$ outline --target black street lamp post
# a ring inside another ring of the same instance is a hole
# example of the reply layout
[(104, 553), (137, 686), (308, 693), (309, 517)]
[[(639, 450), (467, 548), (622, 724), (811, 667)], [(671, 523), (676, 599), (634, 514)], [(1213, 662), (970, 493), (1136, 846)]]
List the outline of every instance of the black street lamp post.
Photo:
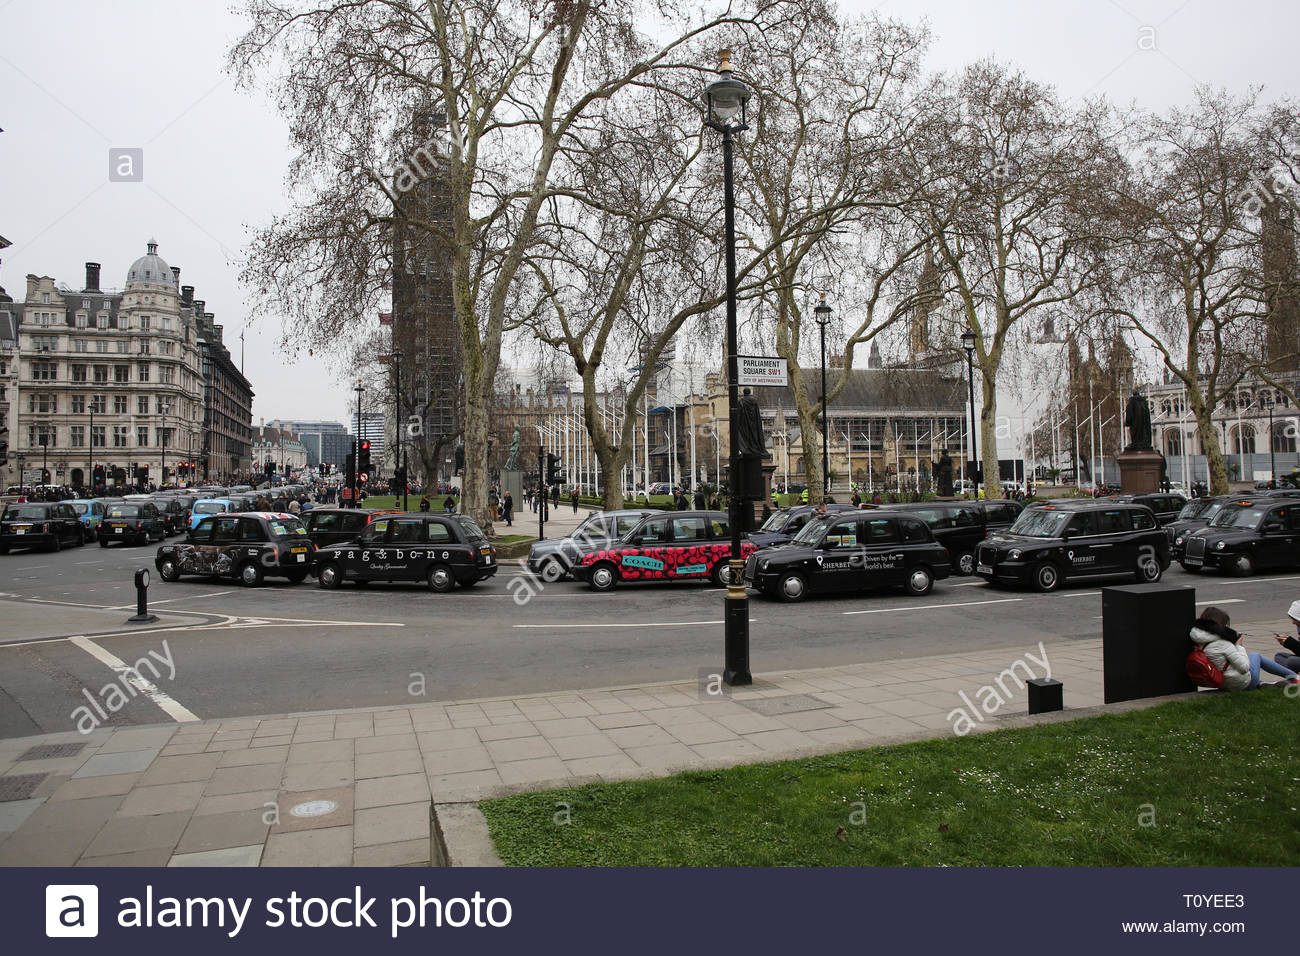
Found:
[(354, 459), (352, 493), (352, 506), (357, 508), (360, 480), (360, 454), (362, 439), (361, 425), (362, 409), (362, 396), (364, 389), (359, 379), (354, 389), (357, 394), (357, 432), (354, 444)]
[(404, 352), (400, 349), (393, 349), (392, 353), (394, 360), (395, 377), (394, 416), (397, 451), (395, 458), (396, 471), (400, 473), (403, 479), (402, 486), (403, 512), (408, 510), (406, 468), (406, 454), (402, 436), (403, 424), (401, 405), (401, 362)]
[(977, 334), (968, 327), (961, 337), (962, 343), (968, 357), (968, 377), (971, 425), (971, 458), (974, 471), (973, 484), (977, 499), (982, 476), (979, 467), (978, 445), (973, 380), (973, 357), (978, 338)]
[(814, 310), (820, 329), (821, 361), (822, 444), (823, 484), (823, 498), (830, 492), (827, 399), (826, 368), (826, 329), (831, 317), (832, 309), (827, 305), (823, 294), (819, 305)]
[(749, 612), (748, 595), (744, 586), (741, 535), (741, 464), (736, 424), (738, 420), (738, 347), (733, 162), (734, 134), (747, 130), (747, 103), (752, 93), (744, 83), (733, 78), (730, 62), (730, 50), (722, 50), (718, 79), (706, 86), (706, 125), (721, 134), (723, 147), (726, 274), (726, 330), (729, 432), (729, 483), (728, 507), (731, 535), (731, 555), (725, 603), (725, 657), (723, 679), (729, 686), (752, 684), (749, 657)]

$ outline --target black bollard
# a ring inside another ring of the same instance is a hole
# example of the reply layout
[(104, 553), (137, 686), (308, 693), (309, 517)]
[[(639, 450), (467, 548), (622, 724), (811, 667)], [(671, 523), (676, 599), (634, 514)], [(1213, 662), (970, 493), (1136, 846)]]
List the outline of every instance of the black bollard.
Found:
[(1063, 710), (1063, 684), (1055, 679), (1035, 678), (1028, 681), (1028, 714), (1035, 714)]
[(150, 614), (147, 607), (147, 592), (149, 584), (149, 572), (147, 568), (140, 568), (135, 573), (134, 578), (137, 600), (137, 614), (127, 619), (127, 623), (153, 623), (158, 620), (157, 616)]

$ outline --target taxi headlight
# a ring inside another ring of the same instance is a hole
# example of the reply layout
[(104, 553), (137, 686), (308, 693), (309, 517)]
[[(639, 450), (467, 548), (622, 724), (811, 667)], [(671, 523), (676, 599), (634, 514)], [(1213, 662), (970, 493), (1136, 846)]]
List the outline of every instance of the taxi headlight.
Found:
[(1186, 535), (1178, 535), (1175, 539), (1175, 545), (1183, 545), (1185, 541)]
[(1215, 546), (1215, 550), (1220, 551), (1224, 550), (1226, 547), (1226, 542), (1220, 540)]
[(757, 567), (758, 571), (762, 572), (767, 570), (769, 562), (765, 559), (758, 562)]
[(1016, 560), (1020, 558), (1022, 553), (1020, 549), (1013, 549), (1009, 551), (1007, 556), (1009, 560)]

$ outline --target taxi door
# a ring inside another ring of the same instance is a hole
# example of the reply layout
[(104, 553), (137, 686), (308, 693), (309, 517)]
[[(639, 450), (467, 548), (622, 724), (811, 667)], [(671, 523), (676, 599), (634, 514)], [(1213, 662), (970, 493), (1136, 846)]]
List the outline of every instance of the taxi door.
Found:
[(817, 566), (810, 583), (813, 591), (837, 591), (858, 590), (866, 586), (866, 576), (864, 572), (864, 558), (867, 550), (862, 543), (862, 531), (857, 516), (849, 516), (829, 523), (814, 557)]
[(400, 581), (422, 580), (425, 550), (425, 521), (421, 518), (397, 518), (389, 522), (388, 531), (379, 562), (386, 567), (386, 575), (389, 580)]
[[(646, 521), (630, 548), (620, 546), (618, 558), (621, 573), (630, 580), (647, 579), (662, 579), (667, 577), (669, 550), (671, 546), (671, 519), (666, 517)], [(634, 549), (636, 554), (628, 553)]]
[(864, 587), (891, 587), (904, 583), (907, 569), (906, 555), (896, 518), (882, 515), (861, 519), (864, 543), (861, 574)]
[(1263, 519), (1255, 548), (1256, 562), (1259, 568), (1291, 568), (1295, 565), (1297, 531), (1293, 528), (1300, 524), (1300, 509), (1292, 505), (1273, 507)]
[(1099, 536), (1095, 512), (1088, 511), (1072, 514), (1063, 533), (1064, 544), (1061, 550), (1066, 573), (1089, 574), (1104, 573), (1116, 566), (1117, 562), (1114, 555), (1115, 540)]

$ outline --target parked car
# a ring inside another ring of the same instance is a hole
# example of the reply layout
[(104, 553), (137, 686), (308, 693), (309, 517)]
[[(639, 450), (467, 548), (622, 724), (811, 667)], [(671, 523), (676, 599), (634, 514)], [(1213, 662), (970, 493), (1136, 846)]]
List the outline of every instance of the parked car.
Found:
[(1078, 577), (1127, 575), (1143, 583), (1156, 583), (1170, 564), (1169, 541), (1150, 509), (1143, 505), (1084, 500), (1027, 508), (1009, 529), (993, 533), (976, 548), (976, 574), (992, 584), (1026, 584), (1041, 592), (1056, 591), (1065, 581)]
[(946, 549), (953, 572), (963, 575), (973, 574), (975, 569), (974, 553), (976, 548), (990, 533), (1011, 527), (1024, 509), (1018, 502), (1002, 499), (970, 501), (939, 501), (882, 505), (883, 510), (906, 512), (920, 518), (929, 527), (935, 538)]
[(164, 521), (165, 527), (165, 537), (181, 533), (188, 530), (188, 512), (183, 503), (174, 497), (162, 496), (156, 496), (151, 499), (157, 508)]
[(301, 583), (309, 574), (315, 547), (307, 536), (305, 528), (294, 515), (271, 512), (250, 512), (202, 516), (198, 524), (187, 533), (185, 541), (163, 545), (157, 551), (155, 565), (163, 581), (174, 582), (187, 575), (234, 579), (249, 587), (261, 585), (266, 577), (284, 577), (291, 583)]
[(468, 588), (494, 575), (499, 566), (495, 549), (472, 518), (463, 514), (397, 513), (377, 516), (355, 541), (327, 546), (316, 551), (313, 566), (320, 588), (337, 588), (346, 580), (361, 585), (374, 581), (405, 582), (423, 581), (432, 591), (448, 592), (458, 585)]
[(197, 526), (204, 516), (233, 512), (237, 510), (235, 502), (231, 498), (220, 497), (204, 499), (196, 502), (192, 508), (189, 526), (191, 530)]
[[(786, 543), (792, 540), (807, 523), (818, 516), (818, 507), (809, 505), (778, 508), (763, 523), (757, 531), (749, 533), (748, 539), (760, 549)], [(827, 504), (826, 510), (828, 514), (856, 510), (850, 505)]]
[(1180, 495), (1162, 493), (1128, 494), (1121, 494), (1105, 499), (1109, 501), (1143, 504), (1150, 508), (1159, 522), (1163, 526), (1178, 519), (1182, 510), (1187, 503), (1187, 499)]
[(548, 580), (557, 580), (570, 576), (573, 566), (579, 562), (584, 547), (605, 546), (629, 533), (642, 519), (653, 513), (645, 510), (627, 509), (592, 513), (567, 537), (538, 541), (530, 547), (526, 565), (531, 572)]
[(97, 538), (106, 507), (102, 501), (94, 499), (74, 499), (67, 502), (76, 512), (82, 525), (84, 541), (89, 542)]
[(110, 542), (147, 544), (151, 541), (164, 541), (166, 536), (166, 520), (152, 501), (126, 501), (108, 505), (101, 527), (99, 542), (101, 547), (107, 547)]
[(384, 515), (405, 513), (397, 509), (367, 509), (313, 508), (299, 516), (309, 536), (318, 548), (357, 540), (371, 522)]
[(746, 559), (745, 584), (788, 602), (800, 601), (811, 593), (854, 592), (901, 586), (908, 594), (918, 596), (929, 593), (935, 581), (949, 576), (949, 555), (922, 520), (914, 515), (883, 510), (816, 517), (805, 525), (791, 543), (761, 550)]
[(1229, 572), (1246, 577), (1258, 570), (1289, 569), (1300, 567), (1300, 500), (1271, 496), (1255, 497), (1251, 496), (1228, 501), (1206, 526), (1188, 532), (1185, 537), (1181, 562), (1184, 569), (1194, 573), (1204, 570)]
[(7, 554), (12, 547), (42, 548), (57, 552), (64, 546), (78, 546), (85, 543), (83, 527), (76, 511), (69, 502), (39, 503), (8, 503), (0, 515), (0, 554)]
[[(588, 583), (593, 590), (605, 592), (613, 589), (621, 582), (696, 580), (712, 580), (717, 586), (727, 586), (730, 576), (731, 538), (727, 516), (721, 512), (703, 511), (680, 511), (645, 518), (623, 537), (604, 546), (584, 548), (581, 559), (573, 568), (574, 578)], [(757, 549), (751, 542), (742, 542), (742, 559)]]

